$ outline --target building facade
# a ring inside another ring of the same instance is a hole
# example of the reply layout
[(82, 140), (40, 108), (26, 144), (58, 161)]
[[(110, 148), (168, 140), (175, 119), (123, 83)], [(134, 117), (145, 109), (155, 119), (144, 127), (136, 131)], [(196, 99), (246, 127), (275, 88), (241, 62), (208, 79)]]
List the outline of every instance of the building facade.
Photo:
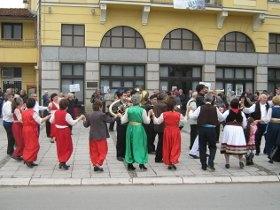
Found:
[(29, 94), (37, 91), (38, 87), (38, 79), (37, 75), (38, 70), (37, 66), (38, 58), (38, 52), (36, 40), (36, 14), (31, 13), (29, 9), (0, 9), (0, 36), (1, 34), (0, 43), (0, 69), (1, 73), (0, 80), (0, 86), (4, 91), (8, 88), (12, 87), (17, 92), (22, 89), (27, 90)]
[(45, 0), (38, 1), (30, 0), (30, 9), (38, 14), (40, 38), (40, 53), (41, 91), (58, 92), (69, 92), (69, 84), (80, 84), (80, 91), (76, 94), (79, 100), (87, 105), (94, 90), (98, 88), (102, 90), (109, 88), (114, 89), (136, 87), (143, 87), (150, 91), (157, 89), (165, 90), (175, 88), (192, 89), (201, 81), (211, 83), (213, 89), (223, 89), (240, 93), (248, 89), (254, 90), (273, 90), (276, 86), (280, 86), (280, 5), (279, 0), (206, 0), (206, 7), (202, 10), (174, 9), (173, 0)]

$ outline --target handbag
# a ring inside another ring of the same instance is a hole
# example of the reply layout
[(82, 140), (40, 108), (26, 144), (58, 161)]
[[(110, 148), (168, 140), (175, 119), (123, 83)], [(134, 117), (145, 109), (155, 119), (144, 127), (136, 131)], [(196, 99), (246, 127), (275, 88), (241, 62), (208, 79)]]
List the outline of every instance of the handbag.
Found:
[(280, 162), (280, 147), (279, 146), (275, 146), (277, 147), (274, 147), (269, 157), (271, 160), (278, 162)]

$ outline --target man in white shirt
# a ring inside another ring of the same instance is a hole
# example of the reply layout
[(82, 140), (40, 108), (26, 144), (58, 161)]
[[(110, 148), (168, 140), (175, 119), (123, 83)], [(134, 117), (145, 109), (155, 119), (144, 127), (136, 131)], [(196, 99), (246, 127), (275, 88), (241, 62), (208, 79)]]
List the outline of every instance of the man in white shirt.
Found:
[(7, 146), (7, 154), (11, 156), (13, 155), (14, 150), (15, 140), (13, 136), (12, 129), (13, 119), (12, 106), (13, 96), (12, 94), (8, 94), (7, 96), (6, 94), (6, 101), (3, 105), (2, 111), (3, 119), (3, 125), (7, 134), (8, 145)]
[(31, 97), (35, 99), (36, 103), (33, 109), (37, 114), (40, 114), (39, 111), (43, 111), (48, 109), (48, 107), (40, 106), (38, 102), (37, 94), (33, 93), (32, 95), (31, 93)]

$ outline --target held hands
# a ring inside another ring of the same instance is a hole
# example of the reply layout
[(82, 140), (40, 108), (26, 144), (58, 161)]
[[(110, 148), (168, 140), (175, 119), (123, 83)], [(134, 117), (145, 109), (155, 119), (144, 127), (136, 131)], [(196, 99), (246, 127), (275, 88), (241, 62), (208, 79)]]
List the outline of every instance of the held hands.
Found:
[(154, 114), (155, 115), (152, 109), (148, 111), (148, 117), (153, 118)]
[(122, 116), (122, 114), (118, 112), (115, 116), (115, 118), (121, 118)]
[(81, 117), (80, 115), (78, 119), (80, 122), (80, 120), (84, 122), (86, 121), (86, 119), (85, 115), (81, 115)]

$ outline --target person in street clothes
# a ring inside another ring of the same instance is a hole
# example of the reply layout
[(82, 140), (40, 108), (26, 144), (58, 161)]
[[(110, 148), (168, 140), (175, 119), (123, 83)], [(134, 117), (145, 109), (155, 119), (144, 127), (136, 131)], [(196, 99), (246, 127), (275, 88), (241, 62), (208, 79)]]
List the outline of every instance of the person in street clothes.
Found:
[(123, 124), (128, 122), (126, 133), (126, 147), (125, 160), (128, 165), (128, 170), (135, 170), (135, 167), (133, 165), (134, 162), (138, 163), (141, 171), (147, 170), (145, 165), (148, 161), (147, 140), (147, 136), (143, 127), (142, 123), (146, 124), (150, 124), (150, 119), (147, 115), (147, 111), (139, 106), (141, 97), (137, 92), (136, 94), (132, 95), (131, 100), (133, 105), (126, 109), (125, 114), (121, 118), (121, 123)]
[(37, 112), (35, 112), (33, 108), (34, 108), (36, 102), (34, 98), (28, 98), (26, 104), (27, 109), (22, 113), (23, 130), (22, 128), (22, 132), (23, 138), (24, 143), (23, 156), (22, 155), (25, 164), (30, 168), (31, 168), (38, 165), (33, 162), (37, 160), (37, 155), (40, 147), (39, 143), (39, 139), (38, 126), (50, 118), (50, 116), (47, 116), (41, 119)]
[(223, 138), (221, 142), (221, 153), (225, 155), (225, 158), (226, 162), (225, 166), (227, 169), (230, 168), (229, 159), (230, 155), (238, 155), (240, 168), (243, 169), (244, 167), (243, 157), (247, 152), (247, 146), (243, 128), (244, 129), (245, 129), (247, 124), (247, 120), (245, 115), (239, 108), (239, 101), (237, 97), (230, 102), (230, 109), (224, 112), (223, 114), (223, 118), (225, 121), (225, 125), (223, 133)]
[(253, 165), (254, 163), (253, 161), (254, 155), (253, 151), (255, 150), (255, 134), (257, 130), (257, 122), (251, 117), (250, 116), (247, 120), (247, 126), (245, 131), (245, 135), (247, 147), (246, 161), (246, 165)]
[[(107, 123), (111, 123), (115, 121), (114, 117), (110, 117), (110, 116), (102, 112), (103, 106), (103, 102), (97, 99), (93, 102), (93, 112), (87, 115), (86, 114), (86, 119), (83, 124), (85, 128), (90, 126), (89, 139), (89, 151), (91, 162), (92, 163), (94, 167), (94, 171), (98, 172), (102, 172), (103, 170), (102, 166), (104, 161), (106, 158), (108, 150), (107, 140), (106, 139), (110, 137), (109, 134), (108, 130)], [(118, 114), (119, 118), (122, 115)]]
[[(264, 135), (266, 141), (266, 137), (265, 133), (267, 128), (267, 122), (265, 122), (266, 117), (267, 119), (268, 108), (269, 110), (269, 105), (267, 101), (267, 95), (265, 94), (260, 94), (259, 99), (257, 102), (250, 107), (249, 108), (245, 107), (243, 108), (243, 112), (246, 114), (251, 114), (251, 118), (252, 117), (258, 122), (257, 126), (258, 128), (256, 132), (255, 142), (256, 146), (256, 155), (259, 155), (260, 153), (260, 148), (262, 136)], [(263, 152), (266, 153), (266, 149), (265, 147)]]
[(14, 151), (15, 140), (12, 131), (13, 118), (12, 107), (13, 95), (11, 94), (6, 94), (6, 97), (5, 95), (6, 100), (3, 105), (2, 109), (3, 121), (3, 125), (7, 135), (8, 144), (7, 145), (7, 154), (10, 156), (12, 156)]
[[(59, 109), (59, 98), (57, 94), (56, 93), (52, 93), (54, 94), (51, 94), (50, 99), (51, 102), (49, 103), (48, 108), (49, 109), (51, 114), (53, 115), (55, 112), (55, 111)], [(55, 133), (56, 129), (54, 125), (55, 124), (51, 124), (50, 131), (50, 135), (49, 135), (51, 138), (50, 142), (53, 143), (54, 143), (55, 139)]]
[(169, 170), (175, 170), (177, 169), (175, 165), (179, 162), (179, 158), (181, 153), (181, 134), (179, 126), (180, 126), (180, 121), (184, 123), (185, 119), (184, 116), (179, 112), (175, 111), (176, 102), (174, 98), (170, 96), (167, 100), (167, 111), (162, 113), (158, 118), (156, 118), (154, 113), (151, 113), (153, 117), (153, 120), (155, 124), (159, 124), (164, 123), (163, 144), (163, 161), (165, 165), (167, 165)]
[(213, 100), (213, 96), (211, 93), (207, 93), (204, 97), (205, 104), (199, 107), (192, 113), (190, 113), (190, 119), (197, 119), (198, 130), (199, 140), (199, 151), (200, 161), (202, 166), (202, 170), (207, 170), (207, 161), (206, 152), (206, 148), (207, 142), (209, 148), (210, 154), (208, 160), (208, 167), (213, 171), (215, 170), (214, 163), (215, 156), (217, 147), (216, 146), (216, 132), (215, 128), (219, 125), (219, 121), (222, 121), (223, 119), (222, 113), (216, 107), (211, 104)]
[[(190, 126), (190, 145), (189, 149), (191, 150), (192, 147), (197, 136), (197, 121), (192, 119), (189, 120)], [(192, 96), (188, 102), (187, 103), (187, 108), (186, 115), (188, 119), (189, 117), (189, 113), (195, 111), (197, 108), (196, 101), (197, 93), (195, 90), (193, 93), (192, 91)]]
[(71, 134), (71, 131), (69, 127), (74, 125), (79, 121), (85, 118), (84, 115), (82, 115), (74, 121), (72, 117), (68, 112), (67, 114), (67, 110), (69, 103), (70, 102), (66, 99), (61, 99), (59, 103), (59, 110), (55, 110), (57, 111), (52, 115), (51, 114), (50, 122), (54, 125), (56, 130), (55, 135), (57, 151), (57, 153), (59, 164), (59, 168), (61, 169), (68, 170), (70, 166), (66, 164), (67, 162), (70, 158), (73, 151), (73, 146)]
[(24, 102), (22, 98), (21, 97), (17, 97), (12, 101), (12, 105), (13, 121), (12, 130), (15, 141), (16, 148), (15, 149), (12, 156), (15, 160), (22, 160), (24, 145), (22, 133), (22, 127), (23, 129), (22, 120), (22, 113), (24, 109)]

